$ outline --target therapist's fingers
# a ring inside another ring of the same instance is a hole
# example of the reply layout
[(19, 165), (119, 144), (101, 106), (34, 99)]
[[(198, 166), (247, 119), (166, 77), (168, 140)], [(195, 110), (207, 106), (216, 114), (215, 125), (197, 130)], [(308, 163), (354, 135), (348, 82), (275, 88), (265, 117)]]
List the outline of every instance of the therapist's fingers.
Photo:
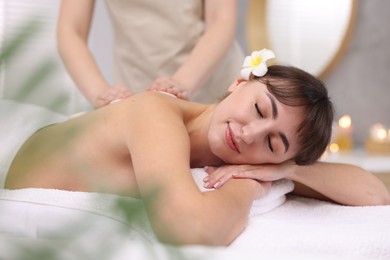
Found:
[(189, 98), (188, 91), (186, 89), (175, 86), (171, 86), (171, 88), (167, 91), (181, 99), (188, 100)]
[(174, 95), (179, 98), (181, 99), (188, 100), (189, 98), (189, 94), (188, 90), (181, 85), (181, 84), (170, 78), (166, 77), (161, 77), (157, 79), (156, 80), (148, 90), (151, 91), (159, 91), (168, 93)]
[(115, 102), (126, 98), (132, 95), (132, 92), (125, 87), (121, 86), (115, 86), (107, 88), (107, 90), (99, 94), (96, 101), (94, 105), (95, 109)]
[(153, 83), (147, 90), (150, 91), (166, 91), (172, 84), (168, 78), (166, 77), (159, 77), (161, 78), (157, 78)]

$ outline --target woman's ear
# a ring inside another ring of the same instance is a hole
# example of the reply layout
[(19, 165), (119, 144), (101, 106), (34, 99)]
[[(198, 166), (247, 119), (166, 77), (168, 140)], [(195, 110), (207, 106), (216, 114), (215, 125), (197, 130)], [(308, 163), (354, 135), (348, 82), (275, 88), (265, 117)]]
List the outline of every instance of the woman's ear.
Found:
[(229, 86), (228, 91), (228, 93), (230, 93), (234, 91), (240, 84), (241, 83), (247, 81), (244, 78), (240, 77), (239, 77)]

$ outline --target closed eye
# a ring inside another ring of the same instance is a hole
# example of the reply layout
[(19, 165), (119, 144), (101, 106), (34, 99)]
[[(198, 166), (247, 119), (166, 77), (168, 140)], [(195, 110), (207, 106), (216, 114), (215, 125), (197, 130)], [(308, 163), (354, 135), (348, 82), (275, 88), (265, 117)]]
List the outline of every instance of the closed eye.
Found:
[(255, 108), (257, 112), (261, 118), (265, 118), (264, 117), (257, 103), (255, 103)]

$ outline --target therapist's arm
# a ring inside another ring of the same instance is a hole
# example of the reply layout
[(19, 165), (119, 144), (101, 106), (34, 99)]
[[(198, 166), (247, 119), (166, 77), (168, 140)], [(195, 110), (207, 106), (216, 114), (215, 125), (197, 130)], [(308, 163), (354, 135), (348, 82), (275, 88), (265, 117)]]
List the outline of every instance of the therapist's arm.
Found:
[(234, 42), (237, 18), (236, 11), (236, 0), (205, 0), (205, 31), (198, 41), (194, 48), (191, 52), (189, 57), (170, 78), (166, 78), (158, 79), (151, 88), (151, 90), (163, 89), (185, 99), (190, 98), (214, 73), (218, 65)]
[(88, 46), (88, 39), (94, 10), (95, 0), (63, 0), (61, 4), (57, 27), (57, 44), (58, 50), (66, 68), (76, 85), (91, 104), (96, 108), (109, 104), (113, 100), (127, 97), (131, 93), (124, 87), (111, 87), (102, 74)]

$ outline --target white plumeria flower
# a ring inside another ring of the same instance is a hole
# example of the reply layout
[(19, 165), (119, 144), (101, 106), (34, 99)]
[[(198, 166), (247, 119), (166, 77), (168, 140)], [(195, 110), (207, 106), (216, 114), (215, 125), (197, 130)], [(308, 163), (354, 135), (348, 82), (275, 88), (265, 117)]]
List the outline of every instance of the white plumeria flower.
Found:
[(252, 74), (259, 77), (263, 76), (267, 73), (268, 69), (266, 63), (266, 61), (270, 59), (275, 58), (275, 55), (273, 51), (268, 49), (263, 49), (259, 51), (253, 51), (250, 56), (245, 57), (243, 65), (241, 69), (241, 75), (244, 79), (248, 80), (251, 78), (251, 74)]

